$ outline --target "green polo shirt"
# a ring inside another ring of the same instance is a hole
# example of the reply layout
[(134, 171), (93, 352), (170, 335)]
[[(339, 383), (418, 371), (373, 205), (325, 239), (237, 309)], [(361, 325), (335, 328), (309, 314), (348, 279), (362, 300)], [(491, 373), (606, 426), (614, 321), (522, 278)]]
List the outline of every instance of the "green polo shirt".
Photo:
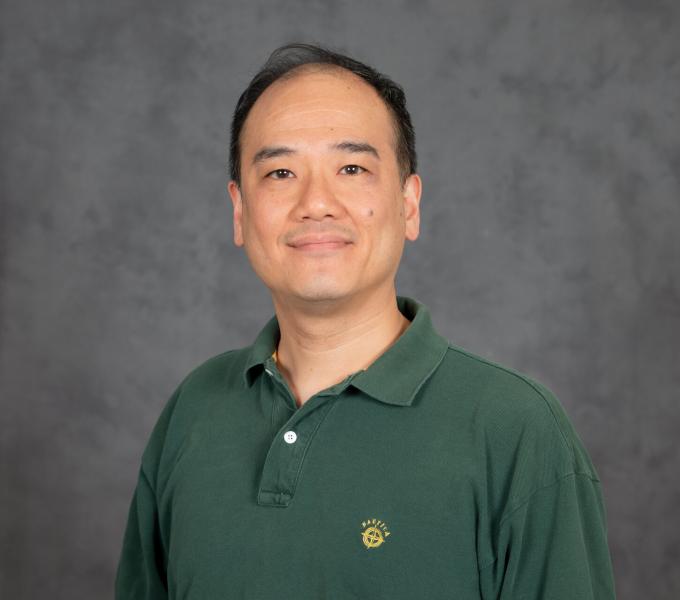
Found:
[(116, 577), (117, 600), (348, 599), (609, 599), (615, 595), (606, 536), (605, 510), (598, 476), (585, 449), (553, 393), (532, 379), (454, 346), (434, 330), (427, 307), (411, 299), (397, 296), (398, 308), (412, 322), (399, 339), (370, 366), (315, 394), (299, 408), (272, 358), (280, 333), (276, 316), (267, 323), (251, 346), (217, 355), (193, 370), (180, 384), (163, 410), (144, 451)]

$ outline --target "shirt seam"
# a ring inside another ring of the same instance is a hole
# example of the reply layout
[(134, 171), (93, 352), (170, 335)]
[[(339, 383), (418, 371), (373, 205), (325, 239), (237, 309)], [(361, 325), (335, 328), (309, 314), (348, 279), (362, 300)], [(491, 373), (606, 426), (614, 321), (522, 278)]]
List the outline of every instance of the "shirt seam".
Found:
[(231, 349), (221, 353), (208, 358), (193, 369), (189, 373), (182, 382), (181, 386), (185, 385), (189, 382), (201, 371), (212, 362), (217, 360), (231, 353), (237, 352), (237, 349)]
[[(495, 368), (511, 375), (517, 378), (529, 386), (538, 394), (549, 411), (553, 421), (559, 432), (564, 444), (573, 456), (573, 448), (561, 426), (546, 396), (536, 383), (527, 376), (519, 373), (512, 369), (496, 363), (467, 351), (454, 345), (449, 341), (448, 347), (452, 350), (474, 360)], [(591, 475), (588, 476), (592, 479)]]
[[(585, 472), (573, 471), (562, 476), (551, 483), (540, 487), (531, 492), (521, 503), (511, 509), (503, 515), (498, 526), (499, 533), (507, 521), (522, 508), (526, 506), (532, 498), (540, 492), (556, 486), (570, 477), (582, 476), (599, 485), (599, 480), (592, 477), (589, 473)], [(477, 570), (481, 572), (491, 566), (499, 559), (496, 556), (495, 558)]]
[[(231, 349), (210, 357), (200, 363), (188, 372), (181, 380), (177, 386), (176, 391), (178, 394), (178, 400), (182, 393), (184, 388), (206, 367), (213, 362), (231, 353), (237, 352), (237, 349)], [(174, 409), (173, 414), (174, 416)]]
[(142, 461), (140, 468), (140, 473), (141, 473), (154, 496), (154, 500), (157, 502), (158, 501), (157, 496), (157, 492), (155, 486), (152, 482), (150, 477), (146, 472), (145, 466)]

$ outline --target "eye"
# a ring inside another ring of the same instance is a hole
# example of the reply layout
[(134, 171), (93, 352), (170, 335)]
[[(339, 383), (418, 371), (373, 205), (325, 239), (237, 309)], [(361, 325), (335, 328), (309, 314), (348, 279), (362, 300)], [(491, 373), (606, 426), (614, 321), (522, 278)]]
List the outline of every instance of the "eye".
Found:
[(346, 174), (351, 175), (357, 175), (367, 170), (362, 167), (358, 165), (351, 164), (353, 165), (347, 165), (341, 168), (341, 171), (345, 171)]
[(274, 179), (281, 179), (293, 177), (293, 173), (288, 169), (280, 168), (282, 169), (277, 169), (267, 174), (266, 177), (270, 177)]

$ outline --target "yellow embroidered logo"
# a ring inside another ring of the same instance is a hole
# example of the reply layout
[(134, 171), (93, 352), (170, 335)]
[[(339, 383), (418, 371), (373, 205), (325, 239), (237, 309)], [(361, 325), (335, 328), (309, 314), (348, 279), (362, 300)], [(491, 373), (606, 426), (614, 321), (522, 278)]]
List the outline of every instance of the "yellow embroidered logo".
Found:
[(384, 522), (374, 518), (363, 521), (361, 525), (363, 530), (361, 534), (363, 543), (367, 549), (376, 548), (383, 544), (387, 537), (390, 536), (390, 532)]

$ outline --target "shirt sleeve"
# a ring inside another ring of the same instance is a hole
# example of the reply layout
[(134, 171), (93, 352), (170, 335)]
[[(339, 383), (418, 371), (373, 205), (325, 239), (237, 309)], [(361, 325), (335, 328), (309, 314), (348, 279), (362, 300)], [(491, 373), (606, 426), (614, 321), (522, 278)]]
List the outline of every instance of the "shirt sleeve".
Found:
[(173, 437), (171, 431), (176, 414), (176, 406), (181, 393), (181, 384), (175, 390), (163, 409), (152, 431), (143, 453), (136, 486), (130, 506), (115, 582), (115, 600), (166, 600), (168, 596), (167, 557), (165, 550), (158, 500), (161, 496), (162, 466), (165, 460), (172, 462)]
[(168, 599), (164, 554), (161, 541), (158, 512), (155, 494), (142, 467), (139, 472), (138, 482), (132, 498), (124, 539), (115, 582), (115, 600), (164, 600)]
[(496, 560), (480, 569), (480, 586), (483, 599), (511, 600), (609, 600), (615, 598), (613, 575), (607, 541), (605, 510), (599, 481), (584, 473), (570, 473), (552, 484), (535, 491), (527, 500), (504, 517), (500, 524)]

